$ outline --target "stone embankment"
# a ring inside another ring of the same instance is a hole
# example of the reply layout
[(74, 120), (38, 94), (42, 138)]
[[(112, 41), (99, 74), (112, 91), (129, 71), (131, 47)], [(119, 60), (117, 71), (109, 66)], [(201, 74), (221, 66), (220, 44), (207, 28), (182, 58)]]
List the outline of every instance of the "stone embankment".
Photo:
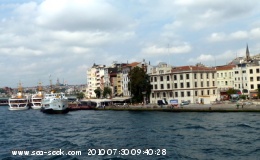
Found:
[(168, 105), (159, 106), (155, 104), (150, 104), (144, 105), (140, 104), (138, 105), (120, 105), (106, 106), (103, 108), (99, 108), (96, 110), (106, 110), (125, 111), (158, 111), (177, 112), (260, 112), (260, 105), (259, 103), (245, 102), (241, 102), (233, 103), (227, 102), (225, 103), (203, 104), (192, 104), (180, 106), (181, 105), (176, 106), (172, 106)]

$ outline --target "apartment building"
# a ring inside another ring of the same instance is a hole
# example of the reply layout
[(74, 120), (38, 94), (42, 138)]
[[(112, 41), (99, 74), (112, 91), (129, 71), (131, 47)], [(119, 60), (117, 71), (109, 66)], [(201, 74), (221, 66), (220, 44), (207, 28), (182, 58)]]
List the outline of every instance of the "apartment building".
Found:
[(216, 80), (217, 80), (216, 72), (216, 68), (206, 67), (202, 65), (190, 66), (171, 67), (165, 63), (160, 63), (159, 65), (152, 69), (152, 71), (150, 74), (152, 89), (151, 93), (150, 98), (151, 103), (157, 103), (158, 100), (165, 100), (169, 103), (170, 99), (177, 99), (179, 103), (183, 101), (189, 101), (192, 103), (199, 103), (208, 104), (212, 101), (215, 101), (218, 97)]
[(216, 66), (217, 76), (217, 86), (220, 97), (216, 98), (219, 100), (228, 100), (229, 98), (227, 92), (229, 89), (234, 87), (234, 73), (233, 69), (237, 66), (233, 64), (229, 64), (231, 65)]
[(248, 88), (248, 94), (250, 98), (257, 98), (258, 89), (260, 89), (260, 66), (258, 65), (256, 66), (251, 66), (247, 67), (246, 71), (248, 79), (248, 85), (247, 90)]
[(104, 84), (106, 83), (104, 78), (105, 76), (105, 65), (97, 65), (94, 63), (92, 67), (87, 70), (87, 86), (85, 95), (87, 98), (91, 98), (96, 97), (94, 90), (98, 88), (98, 87), (102, 89), (103, 87), (104, 89)]
[(132, 86), (128, 86), (128, 85), (130, 81), (129, 76), (128, 78), (128, 73), (130, 72), (132, 68), (136, 67), (140, 62), (134, 62), (129, 64), (128, 64), (123, 67), (122, 70), (122, 80), (123, 96), (130, 97), (131, 97), (130, 87)]

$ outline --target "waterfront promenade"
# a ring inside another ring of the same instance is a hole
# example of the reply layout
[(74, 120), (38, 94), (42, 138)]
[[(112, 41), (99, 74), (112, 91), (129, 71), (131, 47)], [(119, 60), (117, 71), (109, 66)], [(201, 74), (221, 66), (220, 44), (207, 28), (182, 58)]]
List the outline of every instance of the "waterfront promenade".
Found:
[(125, 111), (158, 111), (177, 112), (260, 112), (260, 104), (256, 103), (243, 103), (239, 102), (241, 103), (231, 103), (211, 104), (192, 104), (180, 106), (180, 105), (174, 107), (169, 105), (159, 106), (155, 104), (151, 104), (143, 105), (142, 104), (136, 105), (119, 105), (107, 106), (104, 108), (99, 108), (96, 110), (106, 110)]

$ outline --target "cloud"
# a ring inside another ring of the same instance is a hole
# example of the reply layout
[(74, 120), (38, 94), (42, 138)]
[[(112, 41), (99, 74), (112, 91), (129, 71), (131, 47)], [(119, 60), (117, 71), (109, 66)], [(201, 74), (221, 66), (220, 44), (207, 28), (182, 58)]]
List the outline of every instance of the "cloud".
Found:
[(169, 47), (170, 48), (166, 47), (160, 47), (156, 45), (152, 45), (144, 48), (141, 50), (141, 53), (146, 55), (153, 56), (159, 56), (163, 55), (176, 54), (187, 53), (191, 51), (191, 46), (187, 44), (182, 44), (184, 45)]
[(248, 31), (238, 31), (230, 33), (229, 34), (221, 32), (217, 33), (212, 33), (207, 39), (208, 41), (213, 42), (218, 42), (227, 41), (236, 40), (253, 39), (259, 39), (260, 37), (260, 28), (254, 28)]
[(121, 14), (110, 4), (102, 0), (98, 1), (90, 0), (73, 0), (75, 1), (67, 0), (45, 0), (39, 7), (38, 15), (37, 16), (36, 21), (38, 25), (52, 29), (58, 30), (79, 31), (90, 30), (94, 31), (105, 30), (115, 30), (128, 27), (129, 23), (125, 20), (128, 19)]
[(188, 61), (188, 62), (193, 63), (204, 62), (213, 61), (214, 59), (215, 58), (211, 55), (207, 54), (203, 54), (198, 57), (194, 59), (195, 58), (190, 58)]

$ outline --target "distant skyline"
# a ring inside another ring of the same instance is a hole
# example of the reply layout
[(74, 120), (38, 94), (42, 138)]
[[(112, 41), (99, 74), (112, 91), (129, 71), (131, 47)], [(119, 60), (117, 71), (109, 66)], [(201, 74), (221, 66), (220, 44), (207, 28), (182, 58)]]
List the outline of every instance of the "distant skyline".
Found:
[(124, 1), (108, 0), (1, 0), (0, 5), (0, 68), (1, 74), (0, 87), (17, 87), (20, 80), (24, 87), (37, 85), (40, 80), (45, 85), (49, 85), (49, 75), (52, 75), (53, 83), (58, 78), (65, 81), (69, 84), (86, 84), (86, 72), (94, 63), (99, 64), (110, 65), (114, 61), (121, 63), (140, 61), (144, 59), (152, 65), (156, 65), (160, 62), (166, 62), (173, 66), (190, 65), (202, 63), (208, 66), (224, 65), (237, 57), (245, 56), (247, 43), (251, 55), (260, 54), (260, 1), (256, 0), (244, 1), (231, 0), (227, 1), (221, 0), (216, 1), (208, 0), (132, 0)]

